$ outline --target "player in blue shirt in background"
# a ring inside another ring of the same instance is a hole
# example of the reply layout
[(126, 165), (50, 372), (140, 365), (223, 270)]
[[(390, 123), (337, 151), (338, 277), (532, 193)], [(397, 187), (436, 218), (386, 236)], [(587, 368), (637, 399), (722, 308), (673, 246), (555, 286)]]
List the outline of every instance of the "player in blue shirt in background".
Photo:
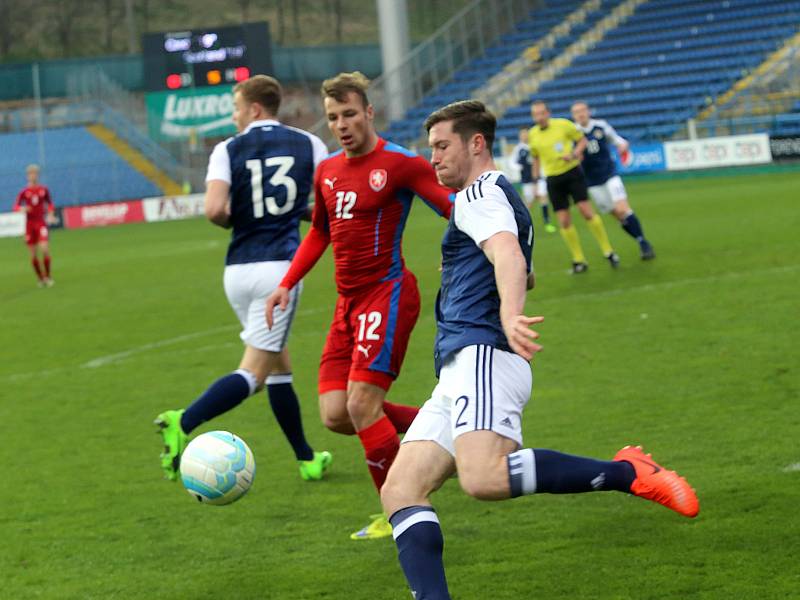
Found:
[[(491, 155), (496, 119), (479, 100), (453, 103), (433, 113), (425, 122), (432, 151), (432, 163), (442, 184), (458, 190), (448, 228), (443, 236), (441, 285), (436, 304), (437, 332), (434, 355), (438, 384), (410, 427), (381, 492), (385, 512), (390, 516), (401, 565), (416, 600), (446, 600), (450, 598), (443, 562), (443, 538), (437, 515), (430, 502), (430, 495), (457, 471), (462, 490), (480, 500), (499, 500), (537, 493), (576, 493), (611, 490), (634, 494), (664, 505), (690, 518), (700, 511), (696, 495), (685, 480), (657, 464), (638, 447), (625, 446), (610, 462), (522, 446), (522, 412), (530, 397), (532, 377), (529, 361), (541, 348), (531, 327), (544, 319), (524, 315), (526, 292), (533, 284), (531, 256), (534, 237), (529, 212), (502, 172), (497, 170)], [(502, 582), (487, 580), (483, 597), (492, 598), (491, 586), (502, 587)], [(514, 535), (504, 530), (498, 536)]]
[(574, 103), (571, 108), (572, 117), (577, 126), (583, 131), (588, 141), (581, 165), (586, 179), (589, 193), (600, 211), (606, 213), (612, 213), (618, 220), (625, 231), (639, 243), (641, 260), (650, 260), (656, 257), (652, 244), (645, 237), (641, 223), (629, 204), (624, 184), (617, 173), (616, 164), (611, 148), (612, 143), (622, 157), (628, 150), (628, 142), (623, 138), (604, 120), (591, 118), (589, 106), (586, 102), (579, 101)]
[(305, 439), (298, 400), (292, 385), (291, 367), (286, 343), (302, 286), (298, 285), (292, 290), (287, 311), (276, 311), (273, 327), (268, 329), (263, 316), (266, 299), (281, 282), (300, 243), (299, 221), (306, 216), (315, 168), (328, 154), (323, 141), (310, 133), (281, 124), (276, 118), (283, 90), (276, 79), (262, 75), (257, 75), (234, 86), (234, 122), (239, 133), (216, 146), (211, 154), (206, 180), (205, 213), (212, 223), (233, 230), (226, 258), (224, 285), (226, 295), (243, 328), (240, 336), (246, 347), (238, 369), (218, 379), (186, 410), (169, 410), (159, 415), (155, 421), (164, 440), (162, 467), (168, 479), (177, 479), (181, 455), (188, 442), (188, 435), (198, 426), (233, 408), (266, 385), (271, 407), (299, 462), (301, 477), (306, 480), (320, 480), (332, 459), (329, 452), (314, 452)]
[(534, 181), (532, 173), (532, 164), (528, 139), (529, 127), (519, 129), (519, 142), (512, 150), (512, 160), (520, 170), (520, 183), (522, 191), (522, 197), (526, 205), (530, 209), (535, 199), (539, 203), (545, 229), (549, 233), (554, 233), (558, 230), (550, 221), (549, 201), (547, 193), (545, 174), (541, 173), (538, 180)]

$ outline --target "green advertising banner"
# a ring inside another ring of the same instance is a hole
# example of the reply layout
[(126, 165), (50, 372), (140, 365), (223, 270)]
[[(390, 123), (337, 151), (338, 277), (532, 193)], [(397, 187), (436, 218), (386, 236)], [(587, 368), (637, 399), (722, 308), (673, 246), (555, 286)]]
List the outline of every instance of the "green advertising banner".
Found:
[(211, 87), (205, 87), (146, 93), (145, 97), (150, 135), (155, 139), (167, 141), (199, 137), (233, 135), (235, 131), (235, 127), (231, 119), (233, 108), (232, 84)]

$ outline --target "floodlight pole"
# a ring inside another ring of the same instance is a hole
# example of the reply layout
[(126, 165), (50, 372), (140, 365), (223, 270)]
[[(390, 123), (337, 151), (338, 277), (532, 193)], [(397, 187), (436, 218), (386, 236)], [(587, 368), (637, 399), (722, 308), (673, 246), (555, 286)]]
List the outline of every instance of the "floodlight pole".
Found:
[(37, 62), (32, 65), (32, 80), (36, 109), (37, 137), (39, 167), (44, 170), (46, 166), (46, 157), (43, 133), (44, 127), (44, 116), (42, 102), (40, 82), (40, 74), (39, 63)]
[(386, 85), (385, 93), (387, 114), (388, 119), (392, 120), (402, 118), (409, 105), (410, 91), (410, 73), (403, 66), (403, 62), (409, 53), (410, 49), (407, 0), (376, 0), (380, 32), (383, 69)]

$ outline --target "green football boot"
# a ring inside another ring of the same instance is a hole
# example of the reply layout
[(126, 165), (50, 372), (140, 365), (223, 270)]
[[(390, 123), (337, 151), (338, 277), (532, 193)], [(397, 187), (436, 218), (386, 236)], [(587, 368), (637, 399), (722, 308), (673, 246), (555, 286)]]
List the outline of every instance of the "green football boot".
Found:
[(154, 422), (163, 438), (164, 444), (164, 452), (160, 453), (161, 465), (167, 479), (174, 481), (178, 479), (180, 460), (181, 455), (188, 443), (189, 439), (182, 429), (180, 424), (182, 415), (185, 410), (169, 410), (158, 415)]
[(307, 461), (298, 461), (300, 474), (303, 480), (308, 481), (314, 481), (321, 480), (332, 462), (332, 455), (329, 451), (314, 452), (314, 459)]

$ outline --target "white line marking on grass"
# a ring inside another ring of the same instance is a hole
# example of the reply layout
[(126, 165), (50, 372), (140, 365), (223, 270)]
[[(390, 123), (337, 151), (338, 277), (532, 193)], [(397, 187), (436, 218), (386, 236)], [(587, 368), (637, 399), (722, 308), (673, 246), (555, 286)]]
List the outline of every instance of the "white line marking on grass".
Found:
[(186, 341), (229, 330), (233, 327), (229, 326), (218, 327), (193, 333), (157, 341), (132, 348), (121, 352), (99, 357), (88, 361), (79, 366), (82, 368), (96, 368), (122, 360), (139, 353), (180, 343)]
[[(800, 269), (800, 265), (786, 265), (779, 267), (717, 274), (707, 276), (667, 281), (650, 284), (590, 292), (570, 294), (537, 299), (540, 302), (612, 296), (633, 292), (666, 289), (699, 283), (759, 275), (787, 273)], [(98, 368), (124, 360), (132, 356), (176, 344), (233, 329), (234, 325), (226, 325), (145, 344), (124, 351), (94, 358), (78, 366), (82, 368)], [(72, 370), (76, 367), (63, 367), (59, 368), (3, 375), (0, 380), (13, 381), (26, 378), (48, 376)], [(298, 311), (298, 316), (316, 314), (329, 311), (330, 307), (312, 308)], [(432, 312), (420, 317), (420, 322), (432, 320)], [(299, 332), (297, 336), (304, 337), (308, 332)], [(800, 462), (795, 465), (800, 471)]]
[(721, 273), (707, 276), (665, 281), (656, 283), (610, 289), (598, 291), (577, 293), (541, 298), (537, 298), (538, 302), (556, 301), (578, 299), (613, 296), (624, 294), (630, 292), (651, 291), (665, 289), (669, 289), (680, 286), (753, 276), (758, 275), (776, 274), (792, 272), (800, 269), (800, 265), (786, 265), (786, 266), (763, 269), (757, 269), (745, 271)]
[(800, 471), (800, 462), (796, 463), (795, 463), (788, 465), (782, 469), (785, 472), (795, 472)]

